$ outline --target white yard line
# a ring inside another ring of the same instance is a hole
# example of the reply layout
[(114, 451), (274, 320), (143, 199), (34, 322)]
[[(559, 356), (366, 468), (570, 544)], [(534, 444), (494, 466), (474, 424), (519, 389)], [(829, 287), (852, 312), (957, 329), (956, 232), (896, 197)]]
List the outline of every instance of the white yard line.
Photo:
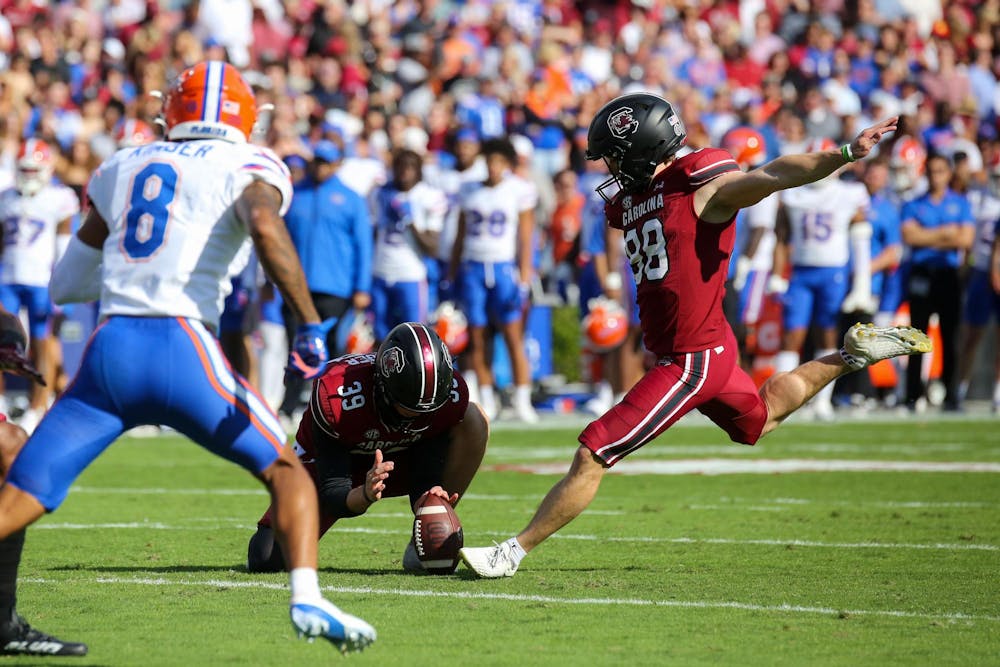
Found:
[[(457, 592), (366, 587), (324, 586), (323, 591), (341, 594), (376, 595), (380, 597), (393, 596), (424, 598), (443, 598), (467, 600), (488, 600), (575, 605), (640, 606), (649, 607), (712, 609), (735, 609), (747, 611), (825, 615), (872, 616), (957, 621), (979, 621), (1000, 622), (1000, 616), (954, 612), (920, 612), (870, 609), (852, 610), (786, 604), (770, 605), (753, 604), (734, 601), (664, 600), (629, 598), (568, 598), (551, 596), (465, 591)], [(98, 577), (91, 579), (65, 579), (21, 578), (22, 583), (54, 584), (95, 583), (105, 585), (184, 586), (211, 588), (286, 590), (287, 585), (266, 581), (231, 581), (216, 579), (202, 581), (153, 578)]]
[[(701, 537), (603, 536), (588, 534), (571, 534), (555, 533), (551, 539), (604, 542), (741, 545), (754, 546), (788, 546), (845, 549), (897, 549), (963, 551), (1000, 551), (1000, 546), (989, 544), (959, 543), (891, 543), (869, 542), (828, 542), (794, 539), (763, 538), (759, 539), (742, 539)], [(192, 531), (219, 530), (225, 529), (240, 530), (253, 530), (256, 526), (249, 522), (219, 523), (215, 525), (180, 525), (155, 522), (131, 522), (92, 524), (42, 522), (33, 526), (31, 530), (49, 529), (54, 530), (135, 529)], [(362, 534), (406, 536), (406, 532), (392, 529), (344, 526), (334, 525), (332, 532)], [(494, 531), (478, 531), (478, 534), (488, 537), (497, 536), (509, 537), (509, 533)]]

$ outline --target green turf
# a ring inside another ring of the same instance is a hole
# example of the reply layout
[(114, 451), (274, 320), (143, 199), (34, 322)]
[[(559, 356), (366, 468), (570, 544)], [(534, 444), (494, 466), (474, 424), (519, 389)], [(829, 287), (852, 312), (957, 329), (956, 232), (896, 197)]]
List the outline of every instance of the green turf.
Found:
[[(1000, 663), (1000, 490), (996, 473), (817, 472), (786, 474), (694, 475), (608, 475), (589, 511), (528, 557), (515, 577), (497, 582), (455, 577), (403, 576), (399, 563), (411, 523), (403, 499), (387, 499), (362, 518), (341, 522), (321, 543), (321, 581), (332, 600), (376, 625), (380, 640), (368, 652), (348, 658), (352, 664), (413, 665), (711, 664), (754, 665), (983, 665)], [(268, 498), (250, 477), (179, 438), (119, 441), (80, 478), (65, 505), (28, 533), (19, 608), (29, 621), (60, 636), (90, 643), (87, 659), (45, 660), (44, 664), (109, 665), (316, 665), (342, 660), (327, 643), (310, 645), (295, 639), (287, 619), (285, 575), (249, 575), (243, 571), (246, 542)], [(628, 460), (657, 461), (692, 458), (1000, 462), (996, 420), (835, 425), (789, 424), (752, 449), (728, 444), (715, 427), (680, 426)], [(483, 470), (459, 508), (469, 545), (489, 544), (519, 531), (557, 476), (508, 471), (508, 467), (570, 460), (577, 430), (518, 430), (496, 429)]]

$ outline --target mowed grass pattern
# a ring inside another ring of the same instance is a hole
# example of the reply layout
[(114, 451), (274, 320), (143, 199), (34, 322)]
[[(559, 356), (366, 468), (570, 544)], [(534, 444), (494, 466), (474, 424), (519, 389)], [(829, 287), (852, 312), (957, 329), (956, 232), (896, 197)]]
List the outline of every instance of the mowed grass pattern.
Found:
[[(689, 475), (608, 475), (589, 511), (527, 557), (515, 578), (497, 581), (472, 580), (463, 568), (453, 577), (408, 577), (399, 566), (412, 521), (404, 499), (386, 499), (365, 516), (339, 523), (321, 543), (321, 581), (332, 601), (376, 625), (380, 640), (351, 664), (432, 665), (619, 665), (623, 664), (720, 665), (987, 665), (1000, 663), (1000, 489), (994, 472), (812, 472), (785, 474)], [(140, 665), (316, 665), (342, 660), (330, 645), (296, 641), (287, 618), (286, 575), (249, 575), (243, 570), (246, 543), (268, 501), (264, 491), (245, 473), (177, 436), (144, 440), (122, 439), (79, 479), (66, 504), (29, 531), (22, 572), (19, 608), (29, 621), (64, 638), (88, 641), (92, 652), (84, 659), (6, 660), (12, 664)], [(785, 459), (1000, 463), (998, 421), (951, 421), (787, 425), (752, 449), (726, 443), (722, 432), (711, 426), (680, 426), (627, 460), (650, 462), (702, 458), (768, 461)], [(519, 430), (505, 425), (494, 432), (484, 468), (458, 509), (469, 545), (485, 545), (519, 531), (558, 476), (523, 473), (530, 465), (570, 461), (578, 429)]]

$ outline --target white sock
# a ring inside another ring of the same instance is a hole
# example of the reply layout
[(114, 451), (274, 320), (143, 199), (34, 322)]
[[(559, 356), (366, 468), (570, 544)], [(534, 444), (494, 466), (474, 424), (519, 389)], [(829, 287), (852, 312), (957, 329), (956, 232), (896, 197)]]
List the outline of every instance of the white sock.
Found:
[(480, 401), (480, 405), (487, 405), (494, 406), (496, 401), (495, 397), (494, 388), (492, 385), (483, 385), (479, 387)]
[(1000, 382), (997, 382), (994, 387), (993, 400), (994, 404), (1000, 404)]
[[(815, 404), (823, 403), (826, 406), (832, 406), (832, 398), (834, 387), (834, 382), (831, 381), (818, 391), (814, 397)], [(825, 349), (817, 351), (816, 356), (817, 359), (836, 353), (838, 351), (834, 349)]]
[(479, 385), (476, 373), (470, 370), (462, 373), (463, 378), (466, 382), (468, 389), (470, 402), (474, 403), (481, 404), (480, 398)]
[(614, 400), (613, 390), (609, 382), (605, 381), (601, 381), (597, 386), (596, 397), (603, 402), (609, 403)]
[(787, 350), (781, 350), (775, 357), (774, 363), (776, 372), (789, 372), (798, 367), (800, 360), (800, 353)]
[(304, 603), (313, 603), (322, 598), (318, 583), (318, 575), (316, 570), (312, 568), (302, 567), (291, 569), (290, 574), (291, 604)]
[(519, 385), (515, 387), (515, 393), (514, 397), (515, 403), (517, 405), (531, 407), (531, 392), (532, 388), (531, 385)]
[(510, 554), (516, 565), (519, 565), (522, 559), (527, 555), (526, 552), (518, 542), (516, 537), (513, 537), (504, 542), (511, 547)]

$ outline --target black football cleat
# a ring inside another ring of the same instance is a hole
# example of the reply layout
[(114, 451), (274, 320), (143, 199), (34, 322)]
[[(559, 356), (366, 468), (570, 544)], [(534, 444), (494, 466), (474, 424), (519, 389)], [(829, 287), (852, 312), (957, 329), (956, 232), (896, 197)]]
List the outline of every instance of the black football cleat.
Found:
[(0, 655), (62, 656), (86, 656), (88, 649), (86, 644), (74, 642), (66, 642), (33, 628), (15, 612), (10, 618), (0, 622)]

